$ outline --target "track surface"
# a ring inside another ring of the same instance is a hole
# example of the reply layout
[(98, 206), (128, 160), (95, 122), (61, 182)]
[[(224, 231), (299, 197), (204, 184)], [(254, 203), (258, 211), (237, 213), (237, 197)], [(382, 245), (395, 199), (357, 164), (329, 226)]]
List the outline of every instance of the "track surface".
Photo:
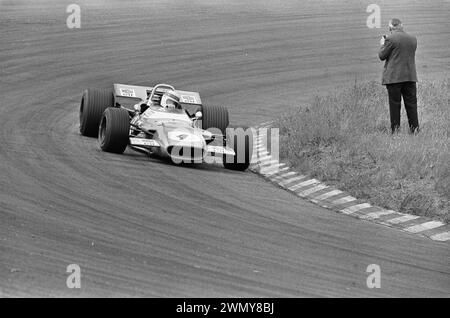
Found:
[[(128, 151), (121, 156), (101, 152), (95, 139), (81, 137), (78, 132), (78, 105), (82, 89), (89, 87), (108, 87), (112, 82), (142, 84), (169, 82), (178, 87), (200, 91), (207, 103), (228, 105), (233, 123), (252, 124), (271, 119), (277, 113), (333, 86), (353, 82), (355, 77), (379, 80), (381, 65), (376, 59), (378, 36), (385, 30), (370, 30), (365, 26), (367, 4), (352, 0), (341, 7), (333, 1), (289, 2), (279, 5), (242, 4), (238, 1), (135, 1), (128, 3), (117, 1), (77, 2), (82, 8), (82, 28), (70, 31), (66, 26), (66, 1), (15, 1), (0, 1), (0, 83), (1, 87), (0, 128), (0, 296), (395, 296), (450, 296), (450, 254), (448, 245), (337, 214), (310, 204), (264, 181), (255, 174), (226, 171), (219, 166), (178, 167)], [(381, 4), (384, 25), (392, 14), (409, 21), (409, 31), (419, 35), (418, 65), (421, 78), (439, 76), (449, 68), (449, 2), (437, 2), (391, 2)], [(74, 291), (66, 287), (66, 266), (72, 263), (80, 264), (82, 272), (82, 288)], [(381, 265), (381, 289), (367, 289), (365, 268), (370, 264)]]

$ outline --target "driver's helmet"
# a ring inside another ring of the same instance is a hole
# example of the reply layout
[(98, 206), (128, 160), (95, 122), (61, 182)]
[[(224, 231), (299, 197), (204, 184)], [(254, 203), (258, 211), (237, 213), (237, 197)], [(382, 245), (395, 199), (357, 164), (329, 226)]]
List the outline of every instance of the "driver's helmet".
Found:
[(178, 94), (176, 92), (172, 91), (166, 91), (161, 98), (161, 102), (160, 103), (162, 107), (170, 109), (181, 109), (180, 98)]

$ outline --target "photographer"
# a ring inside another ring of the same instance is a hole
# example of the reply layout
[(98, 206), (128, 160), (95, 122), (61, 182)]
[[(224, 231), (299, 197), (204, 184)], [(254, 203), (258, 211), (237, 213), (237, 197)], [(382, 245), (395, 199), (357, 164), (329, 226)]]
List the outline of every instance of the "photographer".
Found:
[(403, 98), (411, 133), (418, 133), (419, 127), (417, 108), (416, 86), (417, 78), (415, 63), (415, 53), (417, 46), (417, 39), (403, 31), (403, 26), (399, 19), (394, 18), (389, 23), (389, 28), (390, 34), (383, 36), (380, 42), (381, 46), (378, 53), (380, 60), (385, 61), (381, 84), (386, 85), (388, 93), (389, 99), (390, 117), (392, 133), (396, 132), (400, 127), (400, 121), (401, 99)]

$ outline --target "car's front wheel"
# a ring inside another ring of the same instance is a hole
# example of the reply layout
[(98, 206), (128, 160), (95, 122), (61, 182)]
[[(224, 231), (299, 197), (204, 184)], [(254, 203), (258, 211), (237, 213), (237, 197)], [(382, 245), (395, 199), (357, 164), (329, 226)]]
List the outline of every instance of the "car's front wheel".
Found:
[(119, 108), (115, 108), (109, 107), (104, 112), (100, 122), (98, 137), (100, 146), (103, 151), (115, 153), (123, 153), (129, 143), (130, 117), (127, 111), (123, 109)]

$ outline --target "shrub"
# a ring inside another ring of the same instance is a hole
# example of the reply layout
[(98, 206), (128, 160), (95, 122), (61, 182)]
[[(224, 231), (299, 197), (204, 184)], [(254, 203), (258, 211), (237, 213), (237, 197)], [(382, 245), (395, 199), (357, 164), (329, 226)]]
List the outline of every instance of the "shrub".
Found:
[(418, 83), (419, 118), (421, 130), (418, 135), (409, 135), (406, 113), (403, 108), (401, 133), (390, 135), (389, 109), (386, 89), (377, 82), (356, 83), (350, 87), (333, 91), (325, 96), (315, 96), (308, 105), (302, 105), (295, 109), (284, 114), (276, 120), (275, 127), (280, 127), (280, 156), (301, 170), (328, 183), (336, 186), (360, 198), (364, 198), (373, 204), (407, 213), (432, 216), (446, 221), (450, 219), (450, 78), (441, 81)]

